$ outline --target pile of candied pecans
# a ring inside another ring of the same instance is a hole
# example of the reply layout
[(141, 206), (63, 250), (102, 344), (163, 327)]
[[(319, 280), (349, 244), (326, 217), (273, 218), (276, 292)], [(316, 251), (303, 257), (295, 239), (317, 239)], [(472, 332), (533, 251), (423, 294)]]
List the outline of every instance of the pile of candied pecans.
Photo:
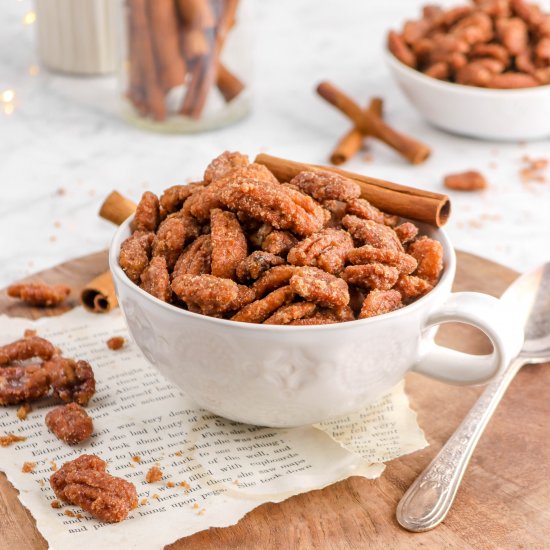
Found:
[(388, 38), (388, 48), (401, 62), (434, 78), (471, 86), (506, 89), (531, 87), (550, 84), (550, 14), (544, 13), (538, 5), (521, 0), (474, 0), (473, 3), (446, 10), (434, 5), (424, 6), (421, 20), (406, 22), (401, 33), (390, 32)]
[(290, 181), (280, 183), (265, 166), (249, 162), (245, 154), (225, 152), (210, 163), (201, 182), (170, 187), (158, 198), (151, 192), (144, 193), (132, 222), (133, 234), (121, 244), (119, 264), (131, 280), (156, 298), (196, 313), (243, 322), (285, 325), (318, 325), (363, 319), (395, 310), (428, 293), (438, 281), (443, 267), (443, 252), (440, 242), (418, 234), (418, 228), (411, 222), (400, 223), (397, 217), (383, 213), (361, 197), (361, 189), (356, 182), (329, 171), (301, 172)]

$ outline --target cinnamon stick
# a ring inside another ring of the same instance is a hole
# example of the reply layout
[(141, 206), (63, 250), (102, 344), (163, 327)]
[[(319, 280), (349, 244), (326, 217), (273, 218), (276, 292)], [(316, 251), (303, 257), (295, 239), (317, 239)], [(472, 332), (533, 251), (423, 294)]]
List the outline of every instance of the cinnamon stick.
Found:
[(84, 288), (81, 293), (81, 301), (84, 308), (93, 313), (107, 313), (118, 306), (113, 280), (109, 270), (90, 281)]
[(418, 164), (427, 159), (431, 152), (430, 148), (426, 145), (413, 138), (398, 132), (385, 123), (382, 118), (369, 111), (365, 112), (348, 96), (329, 82), (322, 82), (317, 89), (318, 94), (337, 108), (352, 120), (363, 135), (370, 135), (382, 141), (394, 149), (413, 164)]
[(308, 171), (325, 170), (337, 173), (353, 180), (361, 186), (362, 196), (375, 206), (388, 213), (420, 221), (439, 227), (443, 226), (448, 220), (451, 210), (451, 205), (448, 196), (369, 177), (335, 168), (297, 162), (259, 153), (254, 162), (265, 165), (281, 182), (288, 182), (301, 171)]
[(216, 84), (226, 102), (229, 102), (239, 95), (243, 91), (245, 87), (243, 83), (221, 63), (219, 63)]
[[(335, 165), (340, 165), (346, 162), (356, 154), (362, 147), (364, 137), (360, 130), (355, 126), (346, 133), (338, 143), (330, 156), (330, 162)], [(380, 117), (382, 116), (383, 102), (382, 98), (373, 98), (366, 110), (371, 111), (375, 114)]]
[(107, 197), (103, 203), (99, 211), (99, 216), (117, 225), (121, 225), (127, 218), (135, 212), (137, 204), (122, 195), (116, 191), (112, 191)]

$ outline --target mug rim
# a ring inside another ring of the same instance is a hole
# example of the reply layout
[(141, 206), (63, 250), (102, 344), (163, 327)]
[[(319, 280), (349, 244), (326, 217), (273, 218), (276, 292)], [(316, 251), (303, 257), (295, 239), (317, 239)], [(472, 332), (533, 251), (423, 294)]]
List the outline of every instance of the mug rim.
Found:
[[(159, 306), (167, 311), (191, 320), (209, 322), (238, 330), (258, 330), (264, 332), (301, 332), (305, 331), (318, 332), (365, 326), (379, 322), (390, 321), (406, 315), (423, 307), (440, 292), (448, 282), (450, 287), (454, 279), (456, 267), (456, 254), (448, 235), (443, 228), (428, 225), (421, 222), (414, 222), (421, 227), (428, 227), (433, 233), (430, 237), (435, 238), (442, 244), (444, 252), (444, 269), (441, 277), (433, 289), (421, 298), (399, 309), (373, 317), (351, 321), (320, 325), (291, 326), (287, 325), (268, 325), (261, 323), (250, 323), (213, 317), (188, 311), (163, 301), (151, 295), (130, 280), (119, 265), (118, 258), (119, 249), (124, 239), (129, 237), (125, 235), (134, 216), (132, 213), (116, 230), (109, 249), (109, 266), (111, 274), (121, 284), (125, 285), (130, 291), (135, 292), (142, 298)], [(119, 296), (118, 289), (115, 284), (117, 299)]]

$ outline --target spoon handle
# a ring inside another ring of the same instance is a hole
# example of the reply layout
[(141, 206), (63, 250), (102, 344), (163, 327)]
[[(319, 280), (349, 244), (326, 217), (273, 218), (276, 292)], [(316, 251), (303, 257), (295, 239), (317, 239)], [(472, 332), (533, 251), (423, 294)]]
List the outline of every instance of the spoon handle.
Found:
[(518, 371), (527, 362), (522, 358), (517, 358), (491, 381), (457, 429), (429, 465), (412, 484), (399, 502), (396, 513), (397, 522), (408, 531), (419, 532), (430, 530), (439, 524), (446, 516), (451, 506), (472, 454), (482, 434), (504, 393)]

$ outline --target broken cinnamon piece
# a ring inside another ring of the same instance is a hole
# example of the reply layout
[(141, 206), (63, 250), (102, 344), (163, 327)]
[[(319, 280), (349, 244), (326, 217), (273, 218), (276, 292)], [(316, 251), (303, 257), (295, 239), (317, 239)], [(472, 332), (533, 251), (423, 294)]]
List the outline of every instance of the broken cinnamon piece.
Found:
[(430, 148), (424, 144), (410, 137), (396, 131), (384, 122), (381, 116), (370, 110), (364, 111), (348, 96), (329, 82), (325, 81), (318, 85), (317, 90), (318, 94), (338, 109), (353, 121), (358, 130), (365, 136), (371, 136), (382, 141), (391, 147), (413, 164), (418, 164), (423, 162), (427, 159), (431, 152)]
[(444, 181), (445, 188), (446, 187), (453, 190), (468, 191), (476, 191), (484, 189), (488, 186), (487, 180), (480, 172), (471, 170), (459, 173), (451, 174), (445, 176)]

